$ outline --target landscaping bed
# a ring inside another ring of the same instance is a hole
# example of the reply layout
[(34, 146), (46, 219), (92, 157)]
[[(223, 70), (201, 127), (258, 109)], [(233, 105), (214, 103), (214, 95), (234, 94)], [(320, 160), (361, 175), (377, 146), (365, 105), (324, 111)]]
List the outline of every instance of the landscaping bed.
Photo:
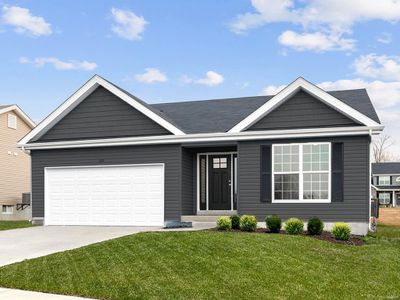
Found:
[(32, 227), (33, 225), (28, 221), (0, 221), (0, 231), (2, 230), (6, 230), (22, 228)]
[[(300, 234), (299, 235), (308, 237), (333, 243), (346, 245), (361, 246), (365, 244), (365, 240), (361, 237), (355, 236), (351, 236), (349, 240), (344, 241), (333, 238), (331, 233), (327, 231), (323, 231), (320, 235), (311, 235), (306, 232), (304, 232)], [(286, 235), (290, 235), (284, 230), (280, 230), (280, 232), (278, 233), (272, 233), (267, 230), (268, 229), (262, 228), (258, 228), (254, 231), (248, 233), (268, 234), (277, 235), (281, 234)], [(207, 230), (212, 231), (213, 231), (226, 232), (224, 231), (218, 230), (217, 228), (212, 228)], [(233, 229), (229, 231), (232, 232), (244, 232), (239, 229)]]

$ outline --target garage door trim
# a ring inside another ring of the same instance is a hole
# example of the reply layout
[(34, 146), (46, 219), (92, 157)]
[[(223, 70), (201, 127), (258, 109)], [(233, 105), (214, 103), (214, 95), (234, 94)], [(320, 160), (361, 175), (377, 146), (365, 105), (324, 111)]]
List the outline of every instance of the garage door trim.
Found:
[[(48, 215), (49, 208), (48, 185), (48, 170), (55, 169), (67, 169), (100, 168), (126, 167), (154, 166), (162, 166), (162, 200), (162, 216), (165, 221), (165, 163), (143, 163), (141, 164), (122, 164), (100, 165), (76, 165), (60, 166), (44, 167), (44, 224), (45, 226), (48, 225), (46, 219), (46, 215)], [(97, 225), (92, 225), (95, 226)]]

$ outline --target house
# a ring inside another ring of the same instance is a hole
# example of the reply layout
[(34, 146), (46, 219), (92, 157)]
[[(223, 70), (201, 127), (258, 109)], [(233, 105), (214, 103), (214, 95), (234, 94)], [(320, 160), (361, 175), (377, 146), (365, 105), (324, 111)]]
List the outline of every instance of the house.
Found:
[(284, 219), (294, 216), (305, 219), (315, 215), (322, 218), (328, 227), (335, 221), (349, 222), (354, 233), (365, 234), (368, 230), (370, 211), (370, 143), (372, 134), (378, 134), (383, 128), (367, 94), (364, 89), (327, 92), (300, 77), (274, 96), (265, 96), (158, 104), (149, 105), (96, 74), (19, 142), (19, 147), (30, 152), (32, 163), (32, 210), (34, 222), (50, 225), (110, 225), (161, 226), (170, 221), (193, 220), (209, 220), (210, 216), (237, 214), (254, 214), (262, 223), (266, 215), (277, 214)]
[(400, 162), (382, 162), (380, 163), (372, 163), (372, 188), (375, 190), (376, 196), (379, 200), (379, 204), (382, 205), (394, 207), (400, 206)]
[(18, 220), (31, 218), (31, 210), (28, 202), (23, 203), (22, 193), (29, 193), (31, 188), (30, 177), (30, 156), (17, 147), (17, 142), (32, 130), (35, 125), (33, 121), (16, 105), (0, 105), (0, 205), (1, 211), (0, 216), (0, 220)]

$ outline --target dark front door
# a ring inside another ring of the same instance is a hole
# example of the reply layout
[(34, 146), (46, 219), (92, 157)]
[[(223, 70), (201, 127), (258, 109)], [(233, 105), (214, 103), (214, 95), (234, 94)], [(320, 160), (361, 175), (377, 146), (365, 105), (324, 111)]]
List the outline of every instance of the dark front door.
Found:
[(231, 210), (231, 155), (210, 155), (209, 158), (209, 210)]

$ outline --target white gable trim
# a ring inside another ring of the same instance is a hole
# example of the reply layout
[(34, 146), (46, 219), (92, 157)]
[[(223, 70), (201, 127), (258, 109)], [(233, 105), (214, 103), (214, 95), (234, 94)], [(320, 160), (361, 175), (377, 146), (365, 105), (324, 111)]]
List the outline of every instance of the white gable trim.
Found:
[(26, 123), (32, 128), (33, 128), (37, 125), (29, 118), (29, 116), (24, 113), (17, 105), (12, 105), (5, 108), (1, 109), (0, 110), (0, 114), (13, 111)]
[(300, 90), (302, 89), (334, 109), (342, 113), (351, 119), (364, 125), (369, 126), (379, 126), (380, 124), (361, 113), (323, 90), (322, 89), (300, 77), (286, 87), (263, 105), (240, 122), (227, 132), (236, 133), (247, 129), (275, 109), (282, 103), (287, 100)]
[(103, 87), (130, 105), (169, 131), (175, 135), (184, 135), (185, 133), (166, 120), (155, 113), (139, 102), (98, 75), (95, 75), (88, 81), (84, 85), (48, 116), (33, 130), (20, 141), (21, 144), (25, 144), (34, 138), (39, 137), (43, 135), (60, 120), (71, 111), (79, 104), (99, 86)]

